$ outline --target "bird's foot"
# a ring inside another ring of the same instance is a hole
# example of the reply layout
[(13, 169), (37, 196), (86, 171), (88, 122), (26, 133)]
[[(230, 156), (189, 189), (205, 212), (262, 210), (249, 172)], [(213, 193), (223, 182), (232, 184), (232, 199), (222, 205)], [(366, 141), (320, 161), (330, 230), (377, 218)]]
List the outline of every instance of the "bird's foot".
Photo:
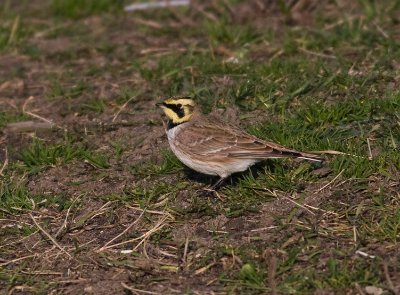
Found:
[(224, 200), (223, 195), (221, 194), (217, 191), (211, 188), (204, 188), (197, 191), (197, 192), (201, 193), (199, 194), (205, 197), (215, 197), (222, 201)]

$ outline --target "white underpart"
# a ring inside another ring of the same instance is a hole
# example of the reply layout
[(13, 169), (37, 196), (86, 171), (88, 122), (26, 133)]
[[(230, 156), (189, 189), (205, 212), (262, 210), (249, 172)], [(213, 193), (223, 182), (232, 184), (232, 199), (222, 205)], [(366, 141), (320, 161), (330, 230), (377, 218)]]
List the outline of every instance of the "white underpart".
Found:
[[(215, 153), (226, 149), (229, 147), (223, 147), (216, 149), (211, 150), (204, 156), (204, 160), (202, 161), (197, 160), (185, 153), (177, 146), (180, 144), (175, 142), (175, 138), (178, 133), (182, 131), (185, 123), (184, 123), (168, 130), (167, 135), (168, 139), (171, 149), (180, 161), (190, 168), (198, 172), (209, 175), (217, 175), (221, 177), (226, 177), (232, 174), (232, 173), (244, 171), (250, 166), (259, 161), (255, 159), (237, 159), (231, 158), (231, 160), (224, 163), (220, 163), (206, 162), (208, 156), (211, 157)], [(203, 140), (206, 141), (212, 138), (207, 138)]]

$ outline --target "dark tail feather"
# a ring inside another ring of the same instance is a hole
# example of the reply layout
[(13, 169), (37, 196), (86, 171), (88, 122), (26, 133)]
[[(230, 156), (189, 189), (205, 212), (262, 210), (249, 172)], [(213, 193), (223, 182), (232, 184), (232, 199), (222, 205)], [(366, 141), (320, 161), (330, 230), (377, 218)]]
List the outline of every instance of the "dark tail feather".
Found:
[(285, 157), (293, 158), (297, 158), (318, 162), (323, 162), (324, 160), (325, 159), (314, 154), (299, 152), (292, 150), (279, 150), (275, 149), (271, 152), (272, 151), (264, 152), (244, 152), (232, 153), (228, 156), (245, 159), (252, 158), (264, 159), (271, 158), (287, 158)]

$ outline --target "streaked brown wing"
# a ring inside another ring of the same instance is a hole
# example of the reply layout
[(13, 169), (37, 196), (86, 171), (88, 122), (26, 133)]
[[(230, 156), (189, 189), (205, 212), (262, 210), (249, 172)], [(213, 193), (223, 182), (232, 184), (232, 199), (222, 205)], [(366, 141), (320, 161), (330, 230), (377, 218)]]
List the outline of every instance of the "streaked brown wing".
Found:
[(218, 123), (214, 124), (201, 123), (197, 122), (188, 126), (177, 135), (176, 142), (182, 147), (189, 149), (193, 153), (203, 156), (212, 156), (216, 155), (220, 156), (240, 158), (256, 158), (279, 157), (284, 157), (291, 156), (284, 152), (293, 152), (278, 145), (268, 143), (246, 133), (238, 128), (230, 126), (228, 127)]

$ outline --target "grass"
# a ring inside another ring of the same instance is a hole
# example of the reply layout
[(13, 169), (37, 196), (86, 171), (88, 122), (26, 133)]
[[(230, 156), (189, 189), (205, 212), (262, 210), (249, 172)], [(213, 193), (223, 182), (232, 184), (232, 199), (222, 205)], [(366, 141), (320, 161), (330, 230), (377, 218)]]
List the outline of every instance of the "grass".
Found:
[(212, 45), (216, 46), (220, 44), (235, 46), (240, 47), (245, 46), (256, 41), (259, 36), (254, 28), (250, 26), (233, 26), (225, 21), (224, 20), (217, 22), (207, 22), (205, 25), (210, 42)]
[(161, 153), (162, 157), (162, 163), (160, 164), (155, 161), (153, 162), (140, 163), (137, 165), (131, 167), (132, 173), (142, 176), (160, 175), (173, 174), (177, 173), (183, 169), (182, 163), (174, 156), (172, 152), (168, 151), (164, 151)]
[(0, 50), (5, 50), (6, 48), (16, 44), (23, 36), (23, 30), (21, 29), (20, 18), (21, 17), (17, 16), (11, 21), (3, 23), (5, 24), (0, 25)]
[(106, 107), (105, 102), (101, 99), (91, 99), (93, 100), (89, 100), (87, 103), (83, 104), (83, 108), (88, 110), (91, 111), (98, 113), (103, 113)]
[[(180, 292), (311, 294), (316, 292), (355, 293), (371, 285), (388, 293), (399, 286), (398, 249), (400, 234), (399, 198), (400, 158), (400, 93), (398, 89), (398, 1), (358, 1), (345, 5), (333, 2), (323, 9), (303, 14), (283, 1), (254, 12), (249, 4), (234, 1), (172, 10), (156, 10), (122, 14), (123, 1), (64, 1), (54, 0), (41, 7), (34, 3), (0, 5), (0, 63), (0, 90), (7, 94), (0, 104), (0, 143), (6, 143), (8, 155), (1, 148), (0, 211), (1, 263), (8, 263), (0, 271), (0, 288), (10, 293), (18, 289), (44, 295), (55, 288), (57, 292), (84, 293), (89, 280), (94, 293), (108, 288), (120, 293), (130, 291), (120, 283), (136, 289), (169, 293), (178, 288)], [(184, 167), (168, 148), (159, 114), (153, 104), (165, 96), (193, 95), (205, 114), (217, 109), (227, 117), (239, 109), (242, 127), (255, 136), (303, 151), (338, 151), (342, 154), (327, 154), (323, 164), (287, 159), (268, 160), (229, 179), (217, 197), (204, 196), (200, 189), (214, 182), (214, 178), (201, 176)], [(5, 128), (9, 123), (36, 119), (22, 113), (22, 105), (29, 95), (35, 96), (29, 110), (67, 129), (33, 134), (9, 134)], [(33, 223), (30, 215), (75, 259), (71, 260)], [(15, 78), (24, 80), (24, 90), (10, 97), (12, 83), (4, 83)], [(53, 51), (47, 43), (54, 41), (69, 45)], [(75, 270), (77, 279), (63, 276), (71, 269)], [(112, 250), (100, 251), (101, 247), (113, 244)], [(27, 249), (38, 257), (25, 258)], [(192, 278), (182, 285), (183, 275)], [(129, 279), (121, 275), (129, 272)]]
[(14, 180), (10, 177), (4, 177), (1, 181), (0, 199), (2, 203), (2, 208), (5, 210), (11, 210), (14, 208), (31, 208), (32, 203), (29, 201), (29, 197), (28, 192), (26, 185), (26, 179), (23, 178), (18, 180)]
[(87, 1), (71, 0), (51, 0), (52, 8), (54, 15), (70, 18), (74, 19), (84, 17), (95, 14), (104, 13), (104, 12), (115, 11), (122, 8), (123, 0), (111, 1), (113, 0), (91, 0)]
[(66, 141), (56, 145), (48, 145), (42, 142), (38, 139), (35, 139), (31, 145), (20, 152), (20, 157), (25, 169), (31, 174), (36, 173), (50, 166), (59, 166), (78, 160), (83, 160), (85, 161), (94, 167), (104, 169), (109, 167), (107, 156), (104, 155), (91, 150), (87, 147), (80, 144), (75, 144), (68, 139)]
[[(33, 195), (28, 194), (28, 190), (26, 184), (26, 179), (22, 179), (13, 182), (10, 178), (6, 178), (1, 182), (2, 188), (0, 192), (0, 199), (2, 202), (2, 208), (10, 212), (19, 212), (19, 210), (38, 208), (54, 208), (58, 210), (58, 211), (62, 211), (66, 208), (71, 204), (71, 200), (66, 196), (61, 194), (56, 196), (51, 196), (51, 197), (44, 195)], [(25, 232), (31, 233), (30, 227), (25, 226), (19, 229), (20, 231)]]

